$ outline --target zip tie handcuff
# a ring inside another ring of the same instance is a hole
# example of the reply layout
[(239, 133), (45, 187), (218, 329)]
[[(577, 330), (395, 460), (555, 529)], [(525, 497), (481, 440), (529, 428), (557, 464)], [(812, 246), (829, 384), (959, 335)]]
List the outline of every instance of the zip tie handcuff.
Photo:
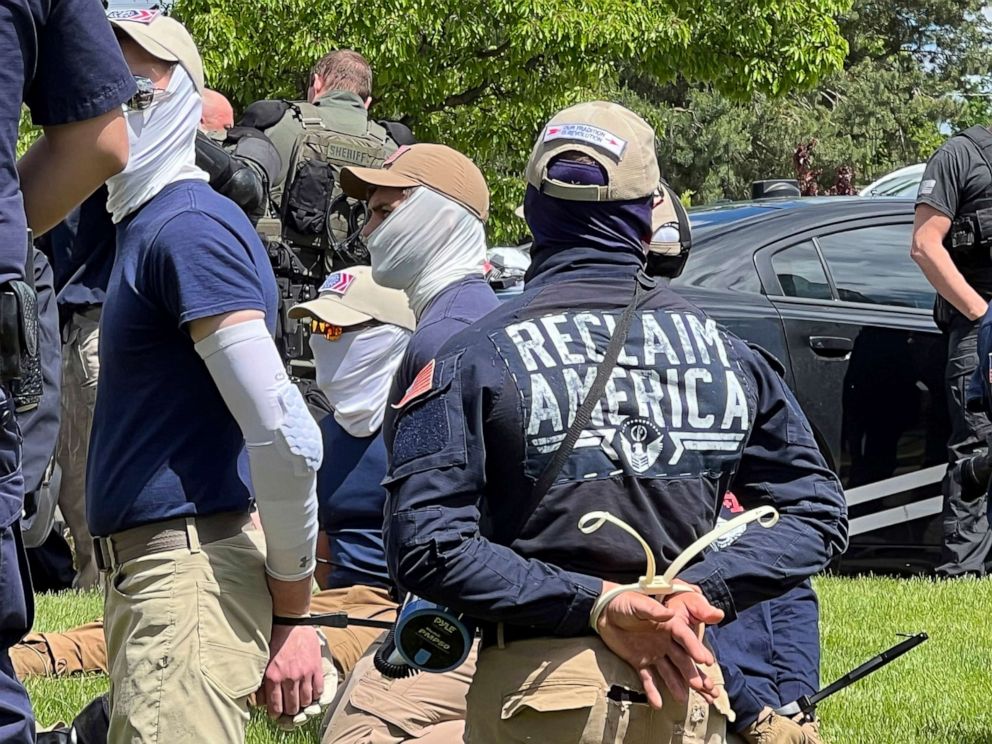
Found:
[(637, 583), (618, 586), (604, 593), (596, 602), (590, 615), (590, 625), (598, 634), (598, 620), (612, 599), (624, 592), (633, 591), (649, 596), (661, 597), (693, 591), (689, 586), (674, 584), (677, 574), (701, 552), (725, 535), (754, 522), (769, 529), (779, 521), (779, 514), (772, 506), (761, 506), (743, 513), (723, 523), (699, 538), (678, 556), (661, 577), (656, 577), (656, 562), (650, 546), (636, 530), (624, 521), (605, 511), (596, 511), (585, 514), (578, 522), (579, 530), (585, 534), (591, 534), (608, 522), (620, 528), (635, 538), (640, 544), (645, 553), (647, 570)]

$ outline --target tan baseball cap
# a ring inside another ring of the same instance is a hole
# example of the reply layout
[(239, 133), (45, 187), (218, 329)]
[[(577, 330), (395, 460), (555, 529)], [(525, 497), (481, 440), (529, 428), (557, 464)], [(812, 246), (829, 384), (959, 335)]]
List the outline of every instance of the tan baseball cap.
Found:
[(415, 327), (415, 316), (409, 306), (407, 295), (403, 291), (382, 287), (373, 280), (370, 266), (355, 266), (329, 275), (320, 288), (316, 299), (297, 305), (289, 310), (289, 317), (295, 319), (310, 317), (345, 328), (374, 320), (398, 326), (412, 331)]
[(340, 184), (344, 193), (351, 197), (364, 200), (368, 198), (369, 189), (377, 187), (407, 188), (424, 186), (459, 203), (482, 221), (487, 219), (489, 211), (489, 190), (482, 172), (468, 157), (445, 145), (420, 143), (413, 145), (401, 147), (386, 160), (382, 169), (346, 167), (341, 170)]
[(652, 236), (648, 250), (661, 255), (678, 256), (691, 245), (691, 229), (688, 216), (677, 193), (666, 182), (662, 181), (658, 186), (658, 201), (652, 209)]
[[(609, 202), (645, 198), (657, 191), (660, 175), (656, 154), (654, 131), (640, 116), (618, 104), (602, 101), (594, 101), (573, 106), (556, 114), (542, 131), (534, 147), (526, 172), (528, 184), (548, 195), (565, 200)], [(548, 168), (553, 159), (567, 151), (576, 151), (591, 157), (607, 172), (606, 186), (568, 184), (548, 178)]]
[(193, 81), (198, 91), (202, 95), (205, 87), (203, 64), (196, 45), (186, 28), (173, 18), (163, 15), (159, 10), (121, 10), (107, 13), (112, 26), (124, 33), (147, 52), (158, 59), (181, 64)]

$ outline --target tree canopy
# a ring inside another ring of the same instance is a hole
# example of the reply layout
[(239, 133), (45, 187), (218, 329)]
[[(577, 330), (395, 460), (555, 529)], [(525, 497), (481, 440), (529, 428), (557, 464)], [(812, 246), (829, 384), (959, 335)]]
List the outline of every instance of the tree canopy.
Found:
[(756, 95), (781, 95), (815, 85), (823, 76), (841, 70), (848, 46), (834, 18), (850, 6), (847, 0), (335, 0), (177, 0), (173, 13), (189, 27), (203, 54), (209, 84), (227, 94), (239, 108), (258, 98), (302, 96), (310, 68), (320, 55), (333, 48), (351, 47), (368, 56), (375, 72), (375, 115), (405, 121), (421, 140), (444, 142), (470, 155), (484, 169), (493, 192), (494, 218), (491, 233), (499, 241), (518, 231), (510, 215), (522, 192), (523, 165), (540, 125), (555, 111), (569, 103), (620, 89), (623, 70), (634, 69), (654, 81), (698, 81), (732, 100), (747, 100)]
[(839, 168), (853, 168), (856, 183), (862, 186), (898, 166), (926, 160), (951, 131), (992, 119), (986, 93), (992, 23), (982, 11), (984, 0), (908, 0), (898, 3), (876, 0), (855, 0), (852, 8), (839, 17), (839, 26), (850, 51), (843, 68), (826, 75), (814, 88), (775, 97), (757, 91), (748, 101), (736, 101), (710, 86), (685, 82), (661, 83), (637, 66), (631, 67), (615, 94), (654, 123), (659, 135), (659, 155), (665, 175), (682, 192), (691, 194), (695, 202), (747, 197), (751, 180), (793, 176), (793, 156), (798, 146), (815, 142), (812, 153), (822, 192), (833, 186)]

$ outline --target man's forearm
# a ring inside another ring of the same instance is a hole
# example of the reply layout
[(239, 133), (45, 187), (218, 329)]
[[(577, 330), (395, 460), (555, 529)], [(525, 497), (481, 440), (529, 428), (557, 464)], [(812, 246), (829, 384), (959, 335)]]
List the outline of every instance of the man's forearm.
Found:
[(272, 598), (273, 614), (282, 617), (303, 617), (309, 615), (312, 590), (312, 584), (311, 577), (296, 581), (283, 581), (268, 575), (267, 579), (269, 591)]
[(127, 162), (128, 144), (126, 127), (121, 112), (118, 110), (92, 120), (47, 128), (45, 133), (17, 163), (28, 225), (37, 236), (49, 230), (61, 221), (68, 212), (91, 194), (110, 177), (120, 172)]
[(942, 298), (951, 304), (963, 315), (971, 320), (975, 320), (983, 316), (989, 305), (968, 282), (954, 264), (946, 249), (940, 244), (935, 245), (930, 241), (923, 240), (914, 243), (913, 257), (928, 280)]

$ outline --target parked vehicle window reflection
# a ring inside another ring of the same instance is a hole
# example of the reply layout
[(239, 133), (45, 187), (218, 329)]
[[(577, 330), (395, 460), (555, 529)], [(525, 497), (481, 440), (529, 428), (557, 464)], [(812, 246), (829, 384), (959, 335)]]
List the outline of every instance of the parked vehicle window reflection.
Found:
[(846, 301), (926, 309), (933, 307), (934, 292), (922, 273), (909, 257), (912, 227), (910, 223), (861, 228), (817, 237), (817, 241), (835, 284), (840, 300)]
[(772, 258), (772, 265), (785, 296), (798, 298), (830, 300), (832, 296), (828, 280), (815, 246), (810, 240), (778, 252)]

